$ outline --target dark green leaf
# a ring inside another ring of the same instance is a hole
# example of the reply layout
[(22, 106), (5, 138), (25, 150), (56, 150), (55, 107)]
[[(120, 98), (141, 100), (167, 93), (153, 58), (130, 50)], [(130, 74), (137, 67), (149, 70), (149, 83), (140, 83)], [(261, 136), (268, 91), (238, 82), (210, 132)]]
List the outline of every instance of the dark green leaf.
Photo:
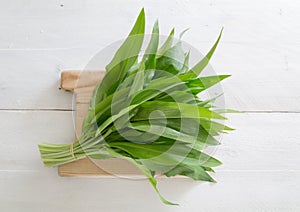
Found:
[(110, 63), (106, 67), (107, 72), (105, 76), (95, 89), (93, 97), (91, 101), (91, 105), (93, 106), (103, 100), (107, 96), (114, 92), (115, 90), (122, 81), (128, 70), (135, 64), (139, 54), (143, 41), (144, 37), (145, 23), (145, 19), (144, 8), (140, 13), (132, 30), (127, 38), (118, 50)]

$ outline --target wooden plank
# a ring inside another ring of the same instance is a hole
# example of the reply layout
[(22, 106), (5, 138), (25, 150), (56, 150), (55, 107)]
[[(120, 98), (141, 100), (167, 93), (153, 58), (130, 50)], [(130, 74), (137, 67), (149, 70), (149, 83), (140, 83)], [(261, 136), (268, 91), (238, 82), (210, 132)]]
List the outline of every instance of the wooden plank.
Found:
[[(293, 46), (284, 46), (289, 52), (275, 51), (270, 47), (262, 48), (256, 46), (237, 44), (229, 44), (221, 43), (212, 61), (212, 65), (215, 71), (220, 74), (225, 73), (233, 76), (221, 83), (225, 94), (226, 106), (240, 110), (253, 111), (299, 111), (300, 100), (299, 95), (300, 85), (297, 80), (300, 76), (300, 72), (298, 71), (299, 61), (296, 55), (300, 55), (300, 49), (297, 45)], [(81, 49), (74, 49), (70, 50), (61, 50), (45, 51), (41, 50), (31, 51), (19, 51), (15, 50), (7, 51), (0, 51), (0, 62), (3, 70), (0, 80), (0, 99), (5, 99), (5, 101), (0, 101), (0, 109), (72, 109), (72, 93), (59, 90), (60, 86), (60, 77), (61, 69), (77, 68), (84, 70), (86, 63), (96, 50), (91, 49), (84, 51)], [(288, 63), (287, 67), (284, 57), (287, 57)], [(232, 52), (235, 56), (227, 53)], [(253, 63), (261, 65), (254, 66)], [(247, 48), (247, 52), (243, 51)]]
[(121, 211), (135, 212), (146, 211), (161, 211), (170, 212), (193, 211), (227, 212), (238, 211), (248, 212), (259, 211), (272, 211), (276, 212), (289, 211), (300, 211), (300, 205), (299, 198), (300, 192), (300, 172), (280, 172), (274, 171), (242, 172), (236, 171), (216, 173), (218, 183), (213, 184), (200, 182), (195, 182), (189, 179), (158, 179), (158, 185), (162, 194), (167, 198), (175, 202), (180, 203), (180, 207), (163, 206), (152, 187), (146, 179), (132, 180), (117, 178), (113, 179), (105, 178), (98, 179), (92, 178), (64, 178), (58, 177), (54, 170), (43, 170), (38, 172), (20, 172), (8, 171), (0, 172), (0, 199), (1, 209), (8, 211), (23, 211), (38, 212), (42, 210), (46, 212), (51, 211)]
[[(225, 27), (223, 42), (250, 43), (254, 45), (264, 44), (263, 48), (275, 48), (288, 43), (299, 44), (300, 40), (299, 34), (300, 30), (298, 21), (300, 4), (294, 0), (278, 1), (265, 1), (255, 0), (247, 2), (228, 0), (216, 0), (212, 2), (200, 2), (196, 0), (177, 2), (170, 7), (171, 0), (165, 1), (158, 7), (155, 1), (138, 2), (128, 8), (129, 0), (118, 1), (118, 7), (111, 6), (107, 0), (99, 2), (92, 0), (85, 2), (78, 1), (64, 2), (62, 7), (60, 1), (43, 3), (37, 0), (29, 0), (26, 5), (20, 3), (16, 4), (9, 2), (1, 2), (0, 11), (1, 34), (0, 49), (25, 49), (29, 48), (50, 49), (82, 47), (105, 46), (113, 41), (123, 38), (127, 35), (139, 10), (145, 6), (147, 18), (147, 31), (150, 32), (152, 23), (159, 17), (161, 33), (167, 35), (171, 27), (176, 27), (177, 33), (189, 26), (190, 30), (183, 38), (194, 44), (205, 41), (213, 42), (220, 28)], [(210, 17), (208, 20), (202, 17)], [(19, 28), (14, 26), (26, 26)]]
[[(299, 95), (300, 85), (297, 80), (300, 76), (298, 55), (300, 54), (300, 29), (298, 20), (300, 5), (292, 0), (282, 1), (273, 1), (271, 7), (269, 1), (234, 2), (230, 0), (199, 3), (195, 0), (173, 4), (171, 9), (167, 0), (157, 9), (157, 2), (139, 2), (128, 9), (128, 0), (118, 2), (120, 7), (103, 6), (101, 2), (91, 1), (87, 3), (76, 1), (61, 7), (59, 2), (50, 2), (43, 4), (36, 0), (29, 0), (26, 5), (7, 2), (0, 3), (0, 62), (1, 66), (0, 91), (0, 99), (7, 99), (0, 102), (0, 109), (72, 109), (71, 94), (59, 91), (59, 78), (60, 70), (73, 69), (84, 69), (89, 60), (100, 50), (117, 40), (124, 38), (129, 31), (140, 8), (144, 6), (147, 13), (147, 23), (154, 23), (156, 18), (160, 18), (161, 33), (166, 35), (173, 25), (179, 31), (187, 27), (191, 28), (183, 39), (204, 53), (208, 51), (222, 25), (225, 29), (222, 40), (211, 62), (216, 72), (233, 74), (232, 78), (223, 82), (226, 98), (226, 105), (231, 108), (249, 111), (299, 111), (300, 100)], [(147, 24), (147, 32), (150, 32), (151, 24)], [(212, 17), (205, 20), (201, 17)], [(183, 14), (175, 17), (174, 14)], [(105, 67), (96, 67), (100, 69)]]
[[(105, 73), (104, 71), (64, 71), (61, 75), (61, 87), (68, 91), (73, 91), (76, 95), (76, 113), (75, 122), (76, 136), (78, 139), (81, 135), (81, 127), (88, 110), (90, 99), (92, 95), (94, 88), (99, 81), (104, 77)], [(71, 163), (60, 165), (58, 169), (59, 176), (111, 176), (140, 175), (141, 173), (136, 167), (129, 162), (125, 160), (119, 159), (95, 160), (86, 158), (75, 161)]]

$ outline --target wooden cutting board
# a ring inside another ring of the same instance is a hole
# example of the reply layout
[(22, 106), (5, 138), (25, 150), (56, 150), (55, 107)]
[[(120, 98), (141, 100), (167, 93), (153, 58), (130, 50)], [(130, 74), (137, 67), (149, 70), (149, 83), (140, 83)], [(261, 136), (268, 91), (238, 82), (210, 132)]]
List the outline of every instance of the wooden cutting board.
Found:
[[(104, 77), (105, 73), (104, 71), (64, 71), (61, 75), (61, 88), (67, 91), (73, 92), (76, 96), (75, 105), (75, 131), (77, 139), (81, 134), (81, 127), (88, 110), (90, 99), (93, 93), (93, 90), (97, 83)], [(108, 177), (119, 176), (125, 176), (141, 175), (141, 172), (133, 165), (126, 160), (118, 159), (97, 160), (85, 158), (66, 164), (59, 166), (58, 171), (60, 176), (104, 176)]]

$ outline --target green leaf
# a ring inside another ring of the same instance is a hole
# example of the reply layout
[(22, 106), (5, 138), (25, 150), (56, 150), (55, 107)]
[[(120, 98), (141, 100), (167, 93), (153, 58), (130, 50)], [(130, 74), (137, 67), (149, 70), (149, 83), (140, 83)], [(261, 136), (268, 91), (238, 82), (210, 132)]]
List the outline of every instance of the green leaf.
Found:
[[(139, 160), (144, 162), (151, 166), (151, 169), (156, 169), (155, 165), (176, 166), (181, 163), (187, 166), (194, 166), (213, 167), (218, 166), (222, 163), (214, 158), (198, 150), (194, 149), (187, 145), (183, 145), (179, 142), (175, 141), (171, 142), (167, 139), (166, 143), (161, 142), (155, 143), (147, 144), (128, 142), (112, 142), (108, 144), (112, 147), (123, 150), (135, 158), (139, 158)], [(161, 138), (159, 140), (163, 142), (164, 138)]]
[(214, 76), (200, 77), (199, 78), (191, 80), (187, 83), (187, 86), (190, 88), (197, 88), (200, 90), (196, 93), (200, 93), (202, 91), (207, 89), (223, 80), (231, 76), (232, 75), (218, 75)]
[(145, 68), (144, 66), (140, 66), (140, 68), (138, 72), (136, 74), (133, 82), (130, 88), (129, 97), (134, 96), (136, 92), (141, 91), (143, 89), (144, 83), (144, 68)]
[(196, 104), (199, 106), (211, 108), (213, 104), (216, 100), (218, 98), (224, 94), (220, 94), (210, 99), (208, 99), (204, 101), (200, 101)]
[(180, 164), (171, 170), (165, 173), (166, 176), (169, 177), (177, 175), (181, 175), (189, 177), (195, 180), (198, 180), (212, 182), (217, 182), (208, 174), (207, 174), (204, 168), (200, 166), (187, 166)]
[(227, 126), (223, 124), (210, 120), (204, 119), (200, 119), (200, 124), (210, 135), (215, 136), (219, 135), (221, 132), (234, 130), (234, 129)]
[(145, 68), (148, 69), (155, 69), (156, 65), (156, 61), (155, 59), (158, 47), (159, 41), (159, 30), (158, 21), (156, 21), (153, 27), (152, 34), (150, 41), (147, 48), (146, 47), (145, 53), (143, 57), (143, 61), (145, 61)]
[(166, 78), (161, 78), (153, 80), (149, 84), (145, 89), (139, 92), (137, 92), (133, 99), (131, 104), (141, 104), (151, 99), (155, 98), (161, 94), (166, 92), (171, 89), (182, 86), (187, 81), (193, 76), (189, 74), (188, 74), (177, 76), (170, 78), (169, 77), (167, 81)]
[(179, 38), (181, 40), (183, 36), (189, 29), (190, 28), (188, 28), (184, 30), (180, 33)]
[(151, 39), (145, 52), (143, 59), (144, 62), (145, 60), (145, 70), (146, 68), (145, 75), (145, 84), (147, 85), (152, 79), (155, 73), (156, 63), (156, 55), (159, 43), (159, 30), (158, 21), (156, 21), (153, 27)]
[[(88, 114), (84, 122), (84, 133), (88, 127), (96, 123), (100, 126), (104, 121), (110, 117), (111, 113), (111, 108), (114, 108), (115, 111), (119, 111), (123, 108), (129, 106), (126, 104), (129, 90), (128, 91), (129, 87), (124, 89), (119, 90), (114, 94), (109, 96), (104, 100), (98, 104), (96, 106), (94, 109), (90, 109)], [(131, 104), (137, 105), (133, 109), (147, 101), (170, 89), (183, 84), (185, 80), (189, 80), (192, 76), (191, 74), (186, 74), (175, 77), (168, 80), (161, 79), (153, 80), (146, 89), (136, 93), (131, 102)], [(114, 99), (116, 101), (111, 101)]]
[[(205, 118), (212, 119), (210, 118), (219, 119), (227, 119), (217, 113), (216, 113), (205, 108), (183, 103), (173, 102), (154, 101), (150, 101), (145, 103), (141, 105), (141, 108), (137, 113), (133, 120), (144, 120), (149, 117), (150, 117), (150, 115), (153, 111), (158, 110), (162, 112), (166, 118)], [(150, 118), (155, 118), (154, 116)]]
[(175, 203), (173, 203), (167, 200), (162, 196), (157, 188), (157, 182), (155, 178), (153, 176), (151, 170), (150, 170), (146, 167), (135, 160), (129, 157), (127, 157), (117, 153), (111, 149), (109, 148), (107, 148), (107, 151), (113, 156), (119, 158), (125, 159), (129, 161), (134, 164), (137, 168), (139, 168), (142, 173), (146, 176), (151, 184), (155, 190), (159, 197), (162, 202), (168, 205), (179, 205)]
[(178, 42), (178, 43), (166, 51), (162, 56), (158, 58), (156, 64), (156, 69), (159, 71), (156, 71), (155, 78), (158, 78), (164, 76), (169, 76), (165, 74), (171, 73), (173, 75), (177, 75), (182, 69), (184, 65), (185, 59), (185, 55), (182, 48), (181, 42)]
[(181, 141), (182, 142), (191, 144), (195, 144), (197, 137), (196, 137), (180, 132), (168, 127), (163, 127), (159, 125), (149, 125), (143, 124), (142, 126), (139, 122), (137, 123), (133, 123), (131, 127), (132, 128), (136, 130), (137, 130), (150, 133), (167, 138), (169, 138), (173, 140)]
[(196, 98), (193, 94), (186, 92), (188, 91), (177, 90), (175, 90), (171, 92), (167, 92), (169, 93), (157, 98), (156, 100), (161, 101), (172, 102), (187, 103), (191, 104), (196, 103), (197, 97)]
[(195, 118), (183, 118), (179, 119), (170, 119), (164, 120), (158, 119), (150, 122), (155, 124), (160, 125), (167, 126), (180, 132), (191, 135), (197, 137), (196, 140), (202, 143), (204, 143), (210, 145), (218, 145), (219, 143), (214, 137), (210, 136), (206, 130), (200, 125), (199, 124), (199, 120)]
[(117, 114), (110, 117), (99, 126), (98, 127), (97, 131), (96, 132), (96, 136), (101, 134), (103, 130), (119, 118), (124, 115), (129, 113), (131, 111), (139, 105), (130, 105), (130, 106), (123, 109)]
[(185, 58), (183, 66), (180, 72), (181, 73), (186, 73), (189, 69), (189, 60), (190, 52), (189, 52), (185, 54)]
[(204, 58), (193, 67), (190, 71), (191, 72), (196, 73), (194, 74), (199, 75), (205, 67), (206, 67), (215, 51), (216, 48), (220, 40), (223, 30), (223, 27), (222, 29), (217, 40), (213, 46)]
[(165, 42), (158, 51), (157, 54), (157, 58), (158, 58), (163, 55), (164, 55), (167, 50), (170, 49), (173, 43), (174, 36), (174, 32), (175, 32), (174, 28), (173, 28), (170, 33)]
[(115, 93), (110, 95), (102, 101), (96, 105), (95, 106), (94, 108), (89, 108), (89, 110), (87, 115), (84, 120), (82, 128), (83, 134), (83, 135), (91, 131), (88, 129), (92, 126), (93, 126), (97, 127), (97, 125), (95, 126), (95, 124), (104, 122), (107, 119), (111, 116), (111, 110), (112, 106), (115, 110), (119, 107), (125, 106), (124, 105), (124, 101), (128, 100), (127, 99), (127, 96), (130, 90), (130, 88), (126, 88), (119, 90)]
[(107, 72), (105, 76), (95, 89), (91, 102), (91, 107), (103, 100), (107, 96), (114, 92), (115, 90), (122, 81), (128, 70), (135, 64), (142, 46), (143, 41), (144, 37), (145, 23), (145, 18), (144, 9), (142, 9), (128, 37), (117, 51), (111, 62), (105, 67)]

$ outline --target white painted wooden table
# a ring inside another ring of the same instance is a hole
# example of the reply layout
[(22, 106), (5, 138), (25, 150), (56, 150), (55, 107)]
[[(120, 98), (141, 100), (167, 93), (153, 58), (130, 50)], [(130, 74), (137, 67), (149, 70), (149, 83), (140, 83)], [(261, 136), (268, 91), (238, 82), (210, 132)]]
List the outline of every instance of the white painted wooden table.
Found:
[[(60, 0), (48, 1), (28, 0), (8, 1), (2, 0), (0, 4), (0, 62), (1, 66), (0, 91), (0, 211), (180, 211), (300, 211), (300, 72), (299, 68), (300, 44), (300, 2), (296, 0), (257, 0), (249, 1), (227, 0), (139, 1), (133, 2), (129, 0), (101, 1)], [(172, 207), (161, 204), (148, 182), (119, 179), (62, 178), (57, 175), (57, 168), (44, 168), (40, 160), (37, 144), (43, 141), (49, 142), (68, 143), (72, 141), (74, 133), (71, 108), (71, 94), (59, 90), (60, 70), (67, 69), (82, 69), (94, 53), (127, 34), (138, 12), (143, 5), (146, 9), (148, 33), (154, 20), (159, 17), (162, 34), (166, 34), (173, 25), (180, 31), (187, 27), (191, 28), (185, 37), (186, 41), (205, 52), (213, 42), (221, 27), (225, 27), (223, 39), (212, 61), (213, 68), (219, 73), (230, 73), (234, 76), (223, 83), (228, 107), (245, 111), (247, 113), (231, 115), (228, 124), (238, 129), (223, 138), (223, 143), (215, 155), (224, 162), (214, 176), (217, 180), (218, 184), (200, 183), (185, 179), (159, 179), (159, 186), (162, 193), (171, 200), (181, 203), (181, 207)]]

